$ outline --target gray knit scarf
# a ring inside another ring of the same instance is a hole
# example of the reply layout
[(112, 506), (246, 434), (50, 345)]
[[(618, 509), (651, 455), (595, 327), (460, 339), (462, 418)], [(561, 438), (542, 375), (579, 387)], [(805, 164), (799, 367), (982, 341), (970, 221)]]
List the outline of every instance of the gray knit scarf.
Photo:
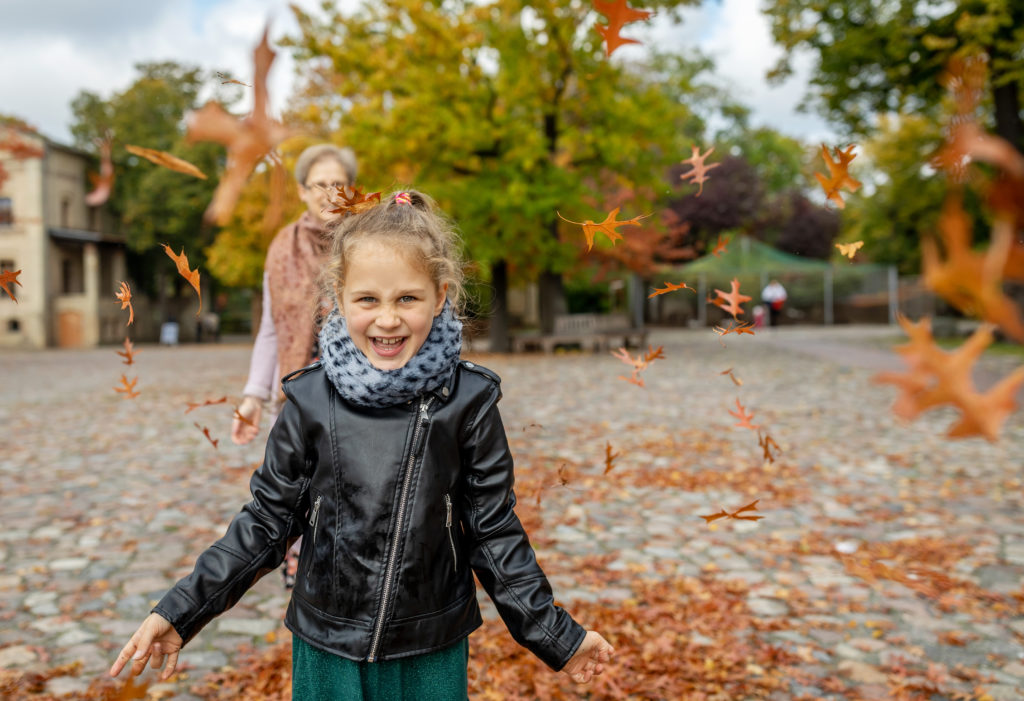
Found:
[(356, 347), (349, 334), (345, 320), (335, 308), (325, 321), (319, 335), (322, 364), (330, 381), (344, 399), (358, 405), (379, 408), (403, 403), (421, 394), (438, 388), (448, 376), (459, 357), (462, 339), (462, 323), (454, 316), (450, 302), (446, 301), (440, 315), (434, 318), (430, 332), (420, 349), (403, 367), (392, 370), (382, 370), (373, 366), (363, 352)]

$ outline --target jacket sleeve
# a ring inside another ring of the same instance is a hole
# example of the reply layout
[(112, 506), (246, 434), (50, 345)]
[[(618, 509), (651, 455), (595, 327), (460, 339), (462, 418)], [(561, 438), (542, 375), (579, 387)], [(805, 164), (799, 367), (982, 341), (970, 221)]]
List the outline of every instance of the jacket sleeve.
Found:
[(551, 587), (537, 561), (527, 535), (515, 512), (513, 461), (497, 405), (501, 393), (496, 384), (492, 393), (478, 410), (463, 439), (463, 522), (470, 539), (470, 563), (515, 640), (528, 649), (557, 672), (567, 663), (582, 642), (586, 632), (565, 610), (555, 604)]
[(253, 474), (250, 484), (252, 498), (231, 521), (225, 534), (199, 556), (191, 573), (177, 582), (152, 610), (168, 620), (186, 643), (215, 617), (235, 604), (255, 582), (282, 562), (290, 540), (301, 534), (302, 524), (301, 514), (306, 512), (308, 497), (307, 459), (300, 422), (300, 412), (290, 400), (283, 406), (281, 414), (269, 436), (263, 464)]

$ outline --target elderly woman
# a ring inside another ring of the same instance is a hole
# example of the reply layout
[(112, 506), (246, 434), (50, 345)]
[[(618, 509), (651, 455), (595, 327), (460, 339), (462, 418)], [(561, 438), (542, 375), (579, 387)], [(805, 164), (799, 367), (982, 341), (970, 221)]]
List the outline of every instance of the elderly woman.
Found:
[[(357, 173), (357, 161), (351, 149), (326, 144), (308, 147), (298, 158), (294, 171), (299, 196), (307, 208), (298, 220), (283, 228), (274, 238), (268, 250), (263, 281), (263, 305), (261, 322), (252, 353), (248, 379), (244, 388), (239, 413), (245, 420), (233, 419), (231, 438), (237, 444), (247, 444), (258, 434), (263, 405), (267, 402), (270, 423), (275, 419), (281, 398), (280, 377), (309, 364), (318, 355), (313, 317), (317, 278), (329, 247), (325, 229), (332, 215), (325, 214), (328, 196), (337, 186), (354, 184)], [(288, 588), (294, 580), (298, 542), (285, 560), (285, 583)]]

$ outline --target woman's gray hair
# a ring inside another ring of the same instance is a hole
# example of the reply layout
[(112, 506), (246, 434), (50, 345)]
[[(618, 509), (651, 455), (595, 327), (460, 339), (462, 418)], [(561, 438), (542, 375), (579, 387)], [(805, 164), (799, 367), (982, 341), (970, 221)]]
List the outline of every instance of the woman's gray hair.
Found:
[(306, 185), (306, 180), (313, 165), (318, 162), (329, 159), (337, 161), (346, 173), (348, 186), (354, 184), (357, 176), (357, 159), (352, 149), (348, 147), (339, 147), (332, 144), (319, 144), (306, 148), (300, 155), (293, 170), (297, 182), (302, 185)]

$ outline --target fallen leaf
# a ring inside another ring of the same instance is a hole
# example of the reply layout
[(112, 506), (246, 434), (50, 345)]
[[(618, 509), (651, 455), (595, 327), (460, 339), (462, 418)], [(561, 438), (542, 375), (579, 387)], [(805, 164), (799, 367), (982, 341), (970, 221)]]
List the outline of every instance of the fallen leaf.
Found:
[(605, 470), (603, 474), (607, 475), (614, 468), (613, 461), (622, 453), (613, 453), (611, 443), (606, 441), (605, 460)]
[(684, 181), (690, 181), (691, 184), (699, 184), (699, 189), (695, 196), (699, 197), (702, 193), (704, 183), (708, 180), (707, 175), (708, 171), (720, 165), (719, 163), (705, 165), (704, 160), (714, 151), (714, 147), (710, 147), (705, 153), (701, 155), (699, 147), (695, 145), (691, 147), (692, 153), (691, 158), (681, 161), (685, 165), (689, 164), (693, 169), (680, 175), (680, 179)]
[(134, 320), (134, 311), (131, 302), (132, 296), (130, 288), (126, 282), (122, 281), (120, 284), (119, 291), (115, 293), (115, 297), (121, 304), (121, 310), (128, 309), (130, 313), (128, 322), (126, 323), (126, 327), (132, 324)]
[(616, 207), (609, 213), (604, 221), (597, 223), (589, 219), (583, 222), (577, 222), (567, 219), (556, 211), (556, 213), (563, 221), (582, 226), (587, 243), (587, 251), (591, 250), (597, 233), (603, 233), (613, 244), (617, 241), (622, 239), (622, 235), (618, 233), (616, 229), (621, 226), (640, 226), (639, 221), (651, 215), (641, 215), (628, 220), (616, 221), (620, 208)]
[(201, 170), (191, 163), (185, 160), (166, 152), (137, 146), (128, 144), (124, 147), (128, 152), (148, 160), (153, 163), (164, 167), (174, 171), (190, 175), (204, 180), (208, 178)]

